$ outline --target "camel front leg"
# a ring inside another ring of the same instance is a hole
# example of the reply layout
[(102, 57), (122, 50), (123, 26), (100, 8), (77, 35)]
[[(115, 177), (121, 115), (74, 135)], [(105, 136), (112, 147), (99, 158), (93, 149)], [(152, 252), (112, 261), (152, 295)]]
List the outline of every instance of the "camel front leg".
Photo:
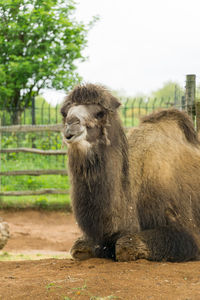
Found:
[(166, 261), (177, 262), (198, 259), (200, 254), (200, 250), (197, 242), (194, 236), (190, 231), (180, 227), (178, 229), (172, 226), (167, 226), (149, 230), (142, 231), (134, 234), (130, 234), (123, 236), (117, 240), (115, 249), (117, 261), (131, 261), (139, 259), (145, 259), (153, 261)]

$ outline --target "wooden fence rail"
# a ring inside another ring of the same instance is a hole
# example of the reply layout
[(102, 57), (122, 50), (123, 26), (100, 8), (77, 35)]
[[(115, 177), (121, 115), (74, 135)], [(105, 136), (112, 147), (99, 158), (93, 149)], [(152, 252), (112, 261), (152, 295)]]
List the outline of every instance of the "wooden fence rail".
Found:
[(67, 151), (63, 150), (44, 150), (33, 148), (10, 148), (6, 149), (0, 149), (0, 153), (17, 153), (22, 152), (27, 153), (31, 153), (45, 155), (66, 155), (67, 153)]
[(62, 130), (63, 126), (62, 124), (55, 124), (53, 125), (22, 125), (4, 126), (0, 126), (0, 132), (38, 132), (47, 131), (60, 132)]
[(46, 170), (24, 170), (12, 171), (8, 171), (0, 172), (0, 176), (15, 176), (28, 175), (32, 176), (49, 175), (68, 175), (68, 174), (67, 170), (63, 169), (64, 170), (53, 170), (50, 169)]
[(36, 195), (53, 194), (69, 194), (69, 190), (55, 189), (43, 189), (39, 190), (19, 191), (15, 191), (1, 192), (0, 190), (0, 196), (21, 196)]

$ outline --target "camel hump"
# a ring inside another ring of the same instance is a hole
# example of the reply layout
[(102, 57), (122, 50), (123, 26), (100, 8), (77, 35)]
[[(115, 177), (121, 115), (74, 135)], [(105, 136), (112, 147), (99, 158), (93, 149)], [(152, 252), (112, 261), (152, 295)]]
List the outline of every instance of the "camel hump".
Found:
[(168, 121), (172, 120), (177, 122), (177, 124), (185, 136), (188, 142), (194, 145), (200, 145), (200, 142), (198, 138), (197, 132), (196, 132), (192, 121), (185, 111), (183, 112), (176, 109), (167, 109), (156, 112), (144, 117), (142, 120), (142, 123), (155, 123)]

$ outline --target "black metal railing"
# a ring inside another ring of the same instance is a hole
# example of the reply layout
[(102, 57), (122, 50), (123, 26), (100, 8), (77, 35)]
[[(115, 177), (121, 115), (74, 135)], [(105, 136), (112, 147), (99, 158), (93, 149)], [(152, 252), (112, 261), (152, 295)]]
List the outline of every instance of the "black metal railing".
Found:
[[(15, 108), (9, 108), (9, 111), (2, 107), (0, 110), (1, 126), (7, 126), (16, 124), (25, 125), (30, 125), (53, 124), (62, 123), (62, 117), (60, 113), (60, 105), (52, 106), (45, 101), (42, 102), (40, 106), (35, 105), (33, 100), (32, 106), (23, 110)], [(121, 99), (122, 104), (120, 108), (120, 113), (123, 123), (125, 127), (130, 127), (137, 126), (140, 118), (156, 110), (163, 108), (176, 107), (179, 109), (185, 109), (184, 96), (183, 98), (175, 102), (174, 99), (166, 98), (157, 99), (147, 98), (134, 98)]]

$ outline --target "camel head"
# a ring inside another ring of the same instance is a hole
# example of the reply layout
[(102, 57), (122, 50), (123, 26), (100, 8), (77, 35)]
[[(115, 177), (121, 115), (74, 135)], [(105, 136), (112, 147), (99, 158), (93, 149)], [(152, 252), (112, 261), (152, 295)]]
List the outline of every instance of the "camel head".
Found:
[(113, 117), (115, 118), (117, 114), (116, 111), (120, 104), (120, 102), (113, 96), (103, 87), (92, 84), (85, 84), (87, 85), (78, 86), (67, 96), (63, 104), (61, 109), (61, 113), (63, 116), (64, 129), (63, 132), (64, 142), (68, 144), (68, 146), (75, 145), (85, 147), (87, 148), (98, 143), (109, 144), (109, 140), (108, 133), (110, 125)]

